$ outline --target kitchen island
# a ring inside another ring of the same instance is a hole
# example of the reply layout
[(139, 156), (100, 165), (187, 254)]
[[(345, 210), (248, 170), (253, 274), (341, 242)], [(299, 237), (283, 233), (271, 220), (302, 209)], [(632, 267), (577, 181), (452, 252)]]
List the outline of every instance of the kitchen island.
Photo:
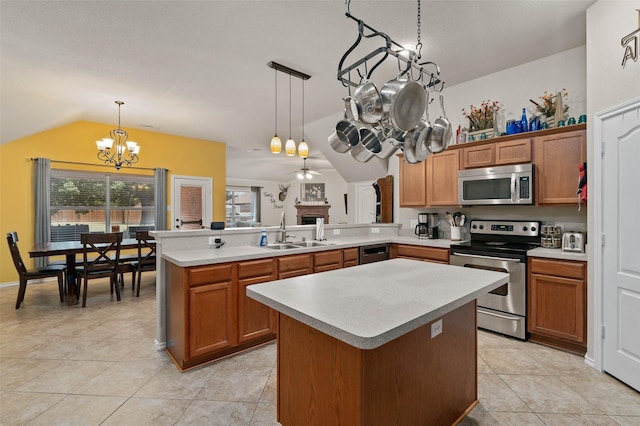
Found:
[(246, 291), (248, 296), (278, 311), (278, 421), (284, 425), (387, 425), (391, 424), (436, 425), (458, 423), (477, 403), (477, 351), (475, 298), (508, 282), (508, 274), (403, 259), (387, 261), (249, 286)]

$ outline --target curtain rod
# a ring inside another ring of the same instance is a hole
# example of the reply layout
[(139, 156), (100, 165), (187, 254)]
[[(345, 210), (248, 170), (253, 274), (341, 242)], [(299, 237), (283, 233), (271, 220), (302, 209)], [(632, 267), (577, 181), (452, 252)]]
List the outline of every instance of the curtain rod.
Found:
[[(94, 166), (103, 167), (107, 167), (111, 168), (114, 166), (103, 164), (97, 164), (80, 162), (76, 162), (60, 160), (56, 160), (50, 159), (51, 162), (66, 164), (81, 165)], [(124, 170), (129, 169), (146, 170), (153, 171), (156, 169), (154, 168), (136, 167), (130, 166), (132, 167), (128, 167)], [(31, 161), (35, 161), (39, 158), (35, 158), (31, 157), (30, 159)], [(170, 170), (165, 168), (166, 172)]]

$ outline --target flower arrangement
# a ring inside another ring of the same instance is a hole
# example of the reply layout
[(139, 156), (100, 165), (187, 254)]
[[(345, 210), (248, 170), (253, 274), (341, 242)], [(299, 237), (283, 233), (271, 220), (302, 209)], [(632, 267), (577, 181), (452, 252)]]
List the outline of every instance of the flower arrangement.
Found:
[(469, 131), (473, 132), (474, 131), (489, 129), (494, 127), (494, 122), (495, 114), (501, 107), (498, 101), (485, 100), (481, 103), (480, 107), (476, 107), (470, 104), (469, 112), (463, 108), (462, 113), (465, 118), (469, 120)]
[[(548, 93), (546, 90), (543, 95), (544, 96), (539, 96), (540, 101), (536, 102), (530, 99), (530, 100), (535, 106), (536, 111), (542, 115), (546, 117), (551, 117), (555, 115), (556, 109), (556, 102), (558, 94)], [(568, 92), (564, 87), (561, 92), (557, 92), (562, 96), (564, 107), (564, 114), (568, 111), (569, 107), (566, 104), (566, 100), (568, 96)]]

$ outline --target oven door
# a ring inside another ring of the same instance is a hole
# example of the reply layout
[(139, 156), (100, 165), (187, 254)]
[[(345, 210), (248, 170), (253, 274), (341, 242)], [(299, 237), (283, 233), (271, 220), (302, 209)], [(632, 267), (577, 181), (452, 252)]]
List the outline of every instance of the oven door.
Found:
[(487, 270), (501, 272), (509, 274), (509, 282), (486, 294), (477, 298), (477, 306), (526, 317), (526, 263), (518, 259), (505, 258), (496, 256), (489, 256), (473, 255), (462, 253), (457, 253), (450, 256), (450, 264), (463, 267)]

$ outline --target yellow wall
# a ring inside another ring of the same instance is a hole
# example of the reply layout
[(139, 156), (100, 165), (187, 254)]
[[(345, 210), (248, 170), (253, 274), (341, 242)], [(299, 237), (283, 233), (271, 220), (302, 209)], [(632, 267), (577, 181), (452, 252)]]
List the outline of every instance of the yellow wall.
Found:
[[(42, 157), (51, 159), (53, 168), (77, 170), (89, 170), (118, 173), (114, 168), (107, 168), (99, 166), (95, 141), (107, 136), (114, 125), (80, 121), (0, 145), (0, 232), (4, 241), (0, 245), (0, 283), (15, 282), (19, 278), (12, 263), (5, 236), (7, 232), (18, 231), (21, 255), (29, 268), (34, 264), (27, 255), (34, 241), (33, 163), (30, 158)], [(167, 184), (169, 188), (168, 203), (171, 203), (170, 184), (172, 175), (211, 177), (213, 181), (213, 220), (225, 221), (226, 153), (226, 145), (221, 143), (141, 130), (124, 129), (130, 133), (130, 139), (138, 142), (141, 147), (140, 160), (135, 166), (145, 168), (165, 168), (169, 170)], [(152, 171), (123, 167), (120, 172), (126, 174), (140, 174), (153, 175)], [(55, 163), (54, 160), (96, 164), (96, 167)]]

